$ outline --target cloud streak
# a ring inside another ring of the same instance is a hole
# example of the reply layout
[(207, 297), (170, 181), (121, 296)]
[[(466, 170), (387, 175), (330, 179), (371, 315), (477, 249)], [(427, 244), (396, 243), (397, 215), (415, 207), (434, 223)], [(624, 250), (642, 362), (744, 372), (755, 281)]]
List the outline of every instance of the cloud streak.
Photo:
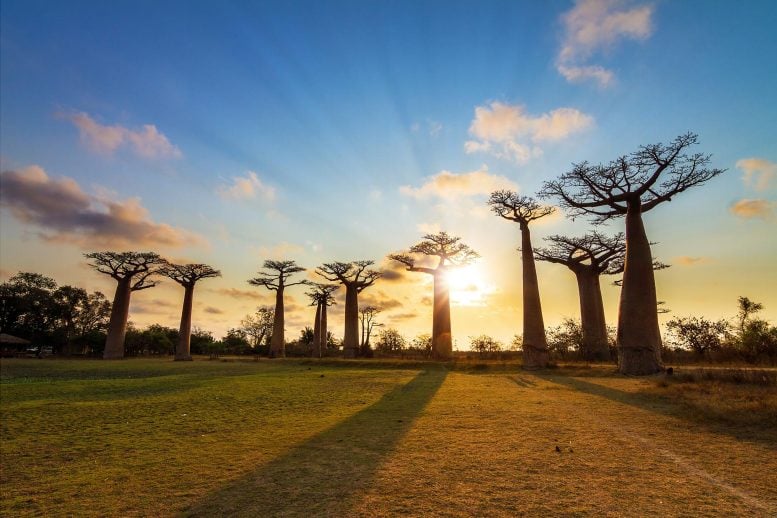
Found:
[(594, 126), (594, 118), (574, 108), (562, 107), (536, 116), (529, 114), (523, 106), (497, 102), (493, 102), (487, 105), (476, 107), (474, 117), (468, 132), (475, 138), (464, 143), (466, 153), (486, 152), (500, 158), (520, 163), (524, 163), (535, 157), (541, 156), (543, 152), (540, 143), (558, 141)]
[(263, 199), (268, 202), (274, 201), (276, 193), (274, 188), (264, 183), (254, 171), (248, 171), (245, 177), (232, 177), (231, 184), (220, 186), (217, 190), (219, 196), (226, 200), (249, 200), (259, 198)]
[(83, 191), (75, 180), (65, 177), (57, 179), (51, 178), (41, 167), (34, 165), (22, 169), (2, 172), (2, 182), (0, 186), (0, 204), (9, 209), (12, 215), (21, 222), (37, 226), (42, 230), (39, 236), (47, 241), (74, 244), (86, 247), (158, 246), (175, 248), (190, 245), (202, 245), (207, 242), (200, 236), (191, 232), (165, 224), (152, 221), (146, 208), (142, 206), (139, 198), (129, 198), (125, 200), (116, 200), (103, 196), (91, 195)]
[(775, 208), (777, 208), (777, 203), (764, 199), (742, 199), (733, 204), (729, 209), (731, 213), (740, 218), (745, 219), (759, 219), (768, 220), (773, 218), (775, 214)]
[(514, 182), (503, 176), (491, 174), (486, 166), (482, 166), (480, 170), (464, 173), (456, 173), (444, 170), (435, 175), (426, 178), (425, 182), (418, 187), (406, 186), (400, 187), (400, 194), (421, 200), (432, 198), (440, 198), (450, 201), (467, 197), (486, 194), (498, 189), (508, 189), (517, 190), (518, 186)]
[(597, 54), (610, 49), (621, 40), (645, 40), (653, 33), (653, 17), (654, 7), (649, 4), (634, 5), (626, 0), (577, 0), (573, 8), (562, 15), (561, 19), (564, 30), (563, 40), (556, 62), (557, 69), (570, 83), (592, 81), (604, 88), (613, 84), (615, 77), (613, 72), (599, 65), (588, 63), (590, 59)]
[(736, 161), (736, 167), (743, 171), (743, 181), (746, 186), (754, 189), (760, 192), (768, 190), (772, 181), (777, 177), (777, 163), (771, 162), (762, 158), (746, 158)]
[(97, 153), (111, 155), (123, 148), (129, 149), (137, 155), (147, 159), (170, 158), (182, 158), (182, 152), (170, 142), (168, 138), (152, 124), (145, 124), (139, 129), (133, 130), (120, 125), (102, 125), (84, 112), (62, 115), (67, 119), (79, 130), (80, 139), (85, 146)]

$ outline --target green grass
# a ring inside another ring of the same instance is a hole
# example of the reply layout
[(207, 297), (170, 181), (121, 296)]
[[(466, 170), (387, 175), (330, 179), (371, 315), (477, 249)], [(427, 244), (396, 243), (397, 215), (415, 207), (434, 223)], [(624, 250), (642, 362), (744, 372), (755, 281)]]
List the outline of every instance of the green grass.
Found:
[(13, 359), (0, 363), (1, 438), (0, 511), (3, 515), (186, 516), (352, 515), (441, 514), (454, 516), (536, 514), (621, 515), (710, 514), (767, 516), (777, 514), (777, 392), (774, 387), (687, 379), (627, 378), (616, 375), (611, 367), (566, 367), (540, 372), (521, 372), (516, 364), (440, 365), (427, 362), (207, 361), (130, 360), (118, 362)]

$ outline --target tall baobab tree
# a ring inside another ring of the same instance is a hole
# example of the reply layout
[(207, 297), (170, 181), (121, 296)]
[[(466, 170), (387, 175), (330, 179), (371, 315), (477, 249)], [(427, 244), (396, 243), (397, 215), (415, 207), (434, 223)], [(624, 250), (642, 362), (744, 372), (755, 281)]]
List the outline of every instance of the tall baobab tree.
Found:
[(151, 288), (157, 285), (157, 281), (151, 279), (166, 262), (158, 254), (150, 252), (114, 252), (107, 251), (87, 253), (83, 255), (91, 261), (89, 265), (97, 271), (110, 276), (117, 282), (117, 286), (112, 305), (103, 359), (120, 359), (124, 357), (124, 346), (130, 302), (132, 292)]
[(369, 305), (364, 307), (359, 308), (361, 327), (361, 338), (362, 336), (360, 347), (363, 355), (371, 354), (370, 339), (372, 332), (375, 327), (382, 327), (383, 323), (377, 323), (375, 320), (376, 315), (381, 312), (381, 309), (375, 306)]
[(572, 169), (557, 179), (545, 183), (540, 196), (557, 198), (572, 217), (591, 215), (597, 224), (625, 216), (626, 236), (626, 255), (619, 310), (617, 339), (619, 371), (624, 374), (639, 375), (652, 374), (663, 370), (660, 354), (661, 340), (657, 312), (657, 301), (651, 249), (644, 226), (642, 214), (665, 202), (672, 200), (676, 195), (692, 187), (703, 184), (724, 170), (709, 168), (710, 155), (685, 153), (689, 148), (698, 143), (697, 135), (689, 133), (679, 136), (667, 145), (661, 143), (642, 146), (635, 152), (620, 157), (606, 164), (592, 165), (586, 162), (574, 164)]
[[(409, 253), (391, 254), (389, 258), (405, 265), (408, 271), (425, 273), (433, 276), (433, 308), (432, 353), (435, 359), (449, 359), (452, 354), (452, 340), (449, 291), (447, 273), (450, 269), (468, 265), (478, 258), (479, 254), (462, 242), (460, 238), (443, 231), (438, 233), (425, 235), (420, 242), (410, 248)], [(437, 257), (435, 267), (417, 266), (419, 256)]]
[(174, 359), (176, 361), (192, 361), (190, 351), (193, 296), (195, 284), (202, 279), (222, 276), (220, 272), (205, 264), (187, 264), (179, 265), (168, 262), (158, 270), (160, 274), (173, 280), (184, 288), (184, 297), (179, 332), (179, 337)]
[(488, 204), (496, 215), (519, 224), (521, 233), (522, 280), (523, 298), (523, 352), (524, 368), (542, 368), (548, 365), (549, 356), (540, 299), (538, 283), (529, 226), (531, 222), (554, 213), (555, 208), (541, 205), (534, 198), (518, 195), (515, 191), (505, 190), (499, 190), (491, 193)]
[(311, 306), (316, 305), (316, 313), (314, 325), (313, 350), (313, 356), (318, 355), (319, 358), (323, 357), (327, 344), (328, 327), (327, 318), (327, 307), (335, 303), (333, 292), (337, 290), (340, 286), (327, 284), (311, 283), (314, 289), (306, 294), (311, 300)]
[(289, 278), (294, 274), (305, 270), (305, 268), (298, 266), (295, 261), (266, 260), (263, 265), (264, 272), (260, 271), (256, 277), (247, 281), (252, 285), (265, 287), (276, 292), (276, 302), (274, 314), (273, 329), (269, 354), (270, 357), (285, 357), (284, 289), (289, 287), (308, 283), (308, 281), (288, 282)]
[(595, 361), (610, 360), (610, 354), (605, 316), (600, 285), (600, 275), (622, 273), (625, 254), (625, 237), (623, 233), (619, 233), (612, 237), (605, 236), (597, 232), (592, 232), (581, 237), (551, 236), (545, 239), (550, 243), (550, 247), (534, 248), (534, 254), (537, 260), (565, 265), (575, 274), (578, 286), (581, 316), (582, 336), (581, 352), (584, 359)]
[(369, 286), (373, 285), (376, 280), (381, 277), (382, 272), (368, 268), (375, 262), (371, 260), (361, 260), (359, 261), (326, 263), (316, 269), (316, 273), (330, 282), (338, 282), (346, 287), (345, 316), (345, 326), (343, 344), (345, 358), (353, 358), (357, 356), (359, 340), (358, 294)]

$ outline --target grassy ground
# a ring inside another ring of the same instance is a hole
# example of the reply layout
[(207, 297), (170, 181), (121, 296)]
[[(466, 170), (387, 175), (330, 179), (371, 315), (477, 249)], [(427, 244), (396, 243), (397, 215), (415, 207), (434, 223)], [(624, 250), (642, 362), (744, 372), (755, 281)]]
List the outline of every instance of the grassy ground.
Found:
[(563, 368), (528, 374), (510, 365), (444, 367), (427, 363), (370, 363), (268, 361), (175, 363), (165, 360), (92, 361), (4, 360), (0, 366), (1, 439), (0, 512), (4, 515), (185, 515), (189, 516), (348, 515), (588, 515), (777, 515), (777, 389), (772, 385), (754, 385), (684, 377), (669, 380), (627, 378), (615, 375), (612, 368)]

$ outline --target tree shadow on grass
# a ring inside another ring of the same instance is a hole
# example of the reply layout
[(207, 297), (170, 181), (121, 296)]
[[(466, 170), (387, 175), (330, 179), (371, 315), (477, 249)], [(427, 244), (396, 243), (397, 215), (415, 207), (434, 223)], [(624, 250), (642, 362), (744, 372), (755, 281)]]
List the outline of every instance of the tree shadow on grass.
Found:
[(542, 373), (531, 373), (533, 375), (550, 382), (562, 385), (580, 392), (605, 398), (616, 402), (661, 414), (690, 421), (704, 427), (713, 432), (729, 435), (739, 440), (756, 443), (777, 450), (777, 438), (775, 431), (736, 422), (722, 422), (705, 416), (682, 403), (659, 398), (655, 395), (642, 393), (631, 393), (579, 379)]
[[(443, 369), (423, 371), (406, 384), (395, 388), (375, 403), (333, 427), (313, 437), (284, 454), (202, 499), (183, 512), (183, 516), (338, 516), (347, 514), (353, 499), (369, 487), (373, 476), (443, 383), (448, 371)], [(279, 435), (269, 434), (267, 440), (277, 440)]]

